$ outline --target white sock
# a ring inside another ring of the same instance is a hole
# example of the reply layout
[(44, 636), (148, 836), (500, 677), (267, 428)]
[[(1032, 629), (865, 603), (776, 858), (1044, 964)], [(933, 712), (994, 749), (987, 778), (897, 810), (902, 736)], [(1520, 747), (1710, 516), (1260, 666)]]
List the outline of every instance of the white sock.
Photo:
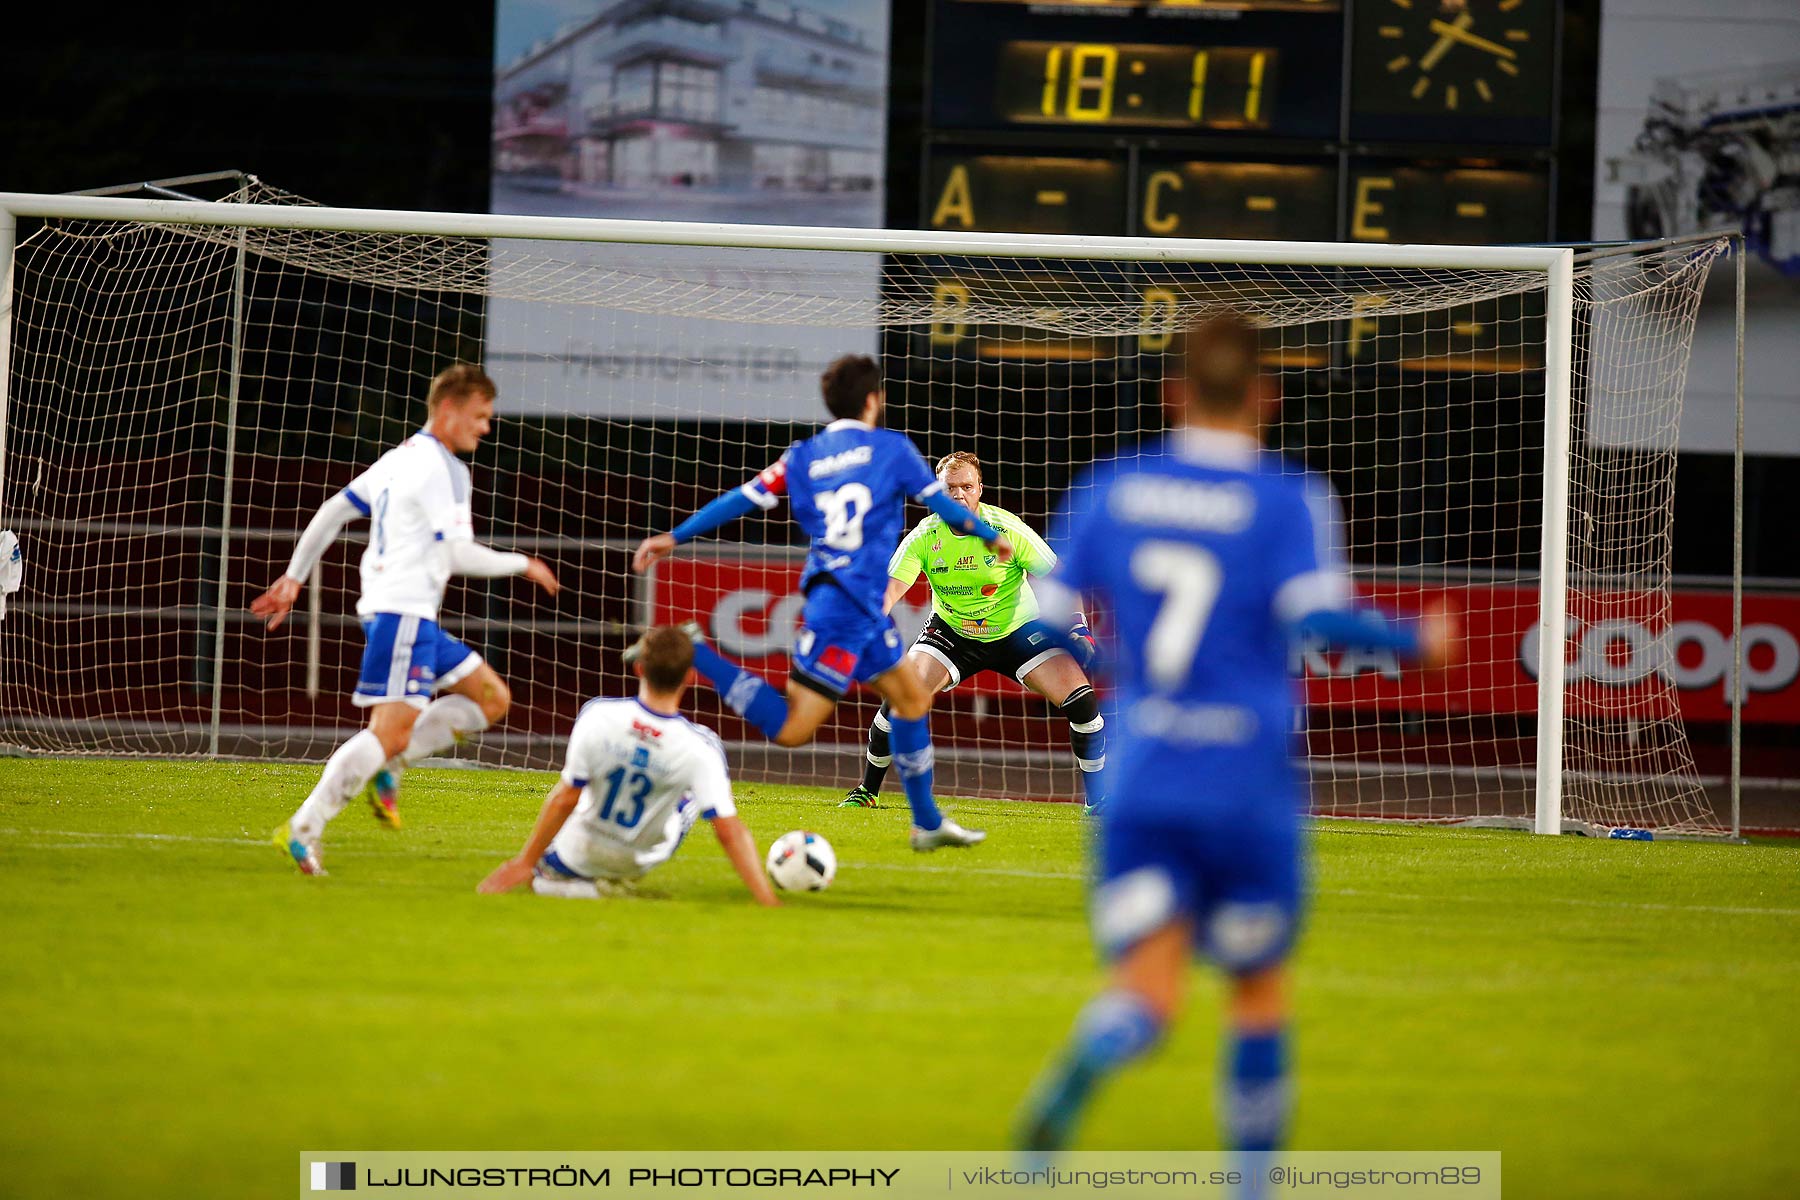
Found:
[(423, 711), (413, 727), (409, 743), (396, 760), (400, 766), (410, 766), (452, 747), (460, 735), (469, 735), (487, 729), (489, 722), (480, 705), (466, 696), (451, 694), (433, 700)]
[(591, 880), (553, 880), (535, 876), (531, 882), (531, 890), (538, 895), (561, 898), (582, 899), (597, 899), (602, 895), (598, 882)]
[(339, 814), (351, 798), (360, 792), (383, 764), (385, 756), (380, 740), (369, 730), (365, 729), (354, 736), (336, 750), (328, 761), (314, 790), (291, 818), (293, 835), (310, 844), (316, 842), (323, 832), (325, 824)]

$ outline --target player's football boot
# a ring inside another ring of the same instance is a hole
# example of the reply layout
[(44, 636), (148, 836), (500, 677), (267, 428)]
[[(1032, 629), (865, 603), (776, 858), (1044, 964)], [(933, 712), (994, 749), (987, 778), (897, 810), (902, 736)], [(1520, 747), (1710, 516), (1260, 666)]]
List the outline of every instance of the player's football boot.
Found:
[(872, 809), (881, 807), (878, 794), (859, 784), (851, 790), (837, 806), (847, 808), (865, 808)]
[[(689, 620), (676, 627), (697, 645), (706, 643), (705, 631), (697, 621)], [(644, 652), (644, 644), (641, 637), (622, 652), (621, 657), (623, 664), (628, 667), (637, 662)]]
[(1092, 1088), (1094, 1081), (1091, 1073), (1082, 1067), (1065, 1064), (1038, 1081), (1028, 1096), (1015, 1133), (1015, 1145), (1037, 1169), (1048, 1164), (1049, 1156), (1067, 1146), (1074, 1123), (1079, 1115), (1083, 1099)]
[(1100, 815), (1103, 811), (1107, 804), (1107, 797), (1103, 795), (1093, 802), (1084, 804), (1084, 814), (1091, 817)]
[(398, 777), (384, 766), (379, 770), (364, 789), (363, 796), (370, 806), (377, 820), (388, 827), (397, 830), (402, 827), (402, 819), (397, 807)]
[(964, 847), (973, 846), (985, 840), (986, 832), (964, 829), (946, 817), (936, 829), (926, 830), (915, 826), (911, 829), (910, 842), (912, 849), (918, 852), (929, 852), (943, 846)]
[(316, 848), (294, 835), (290, 822), (284, 821), (273, 833), (272, 842), (283, 851), (303, 874), (313, 876), (323, 876), (327, 874), (318, 856)]

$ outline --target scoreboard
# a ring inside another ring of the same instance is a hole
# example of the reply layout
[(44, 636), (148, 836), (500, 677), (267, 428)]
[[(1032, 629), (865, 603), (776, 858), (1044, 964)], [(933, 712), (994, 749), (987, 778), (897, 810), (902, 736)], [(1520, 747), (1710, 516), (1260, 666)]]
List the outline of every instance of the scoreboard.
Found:
[[(888, 217), (891, 227), (1078, 235), (1520, 245), (1585, 235), (1592, 150), (1593, 0), (926, 0), (894, 8)], [(1530, 569), (1542, 449), (1543, 293), (1529, 291), (1415, 312), (1386, 311), (1381, 294), (1290, 333), (1266, 360), (1279, 377), (1280, 410), (1270, 440), (1332, 475), (1344, 500), (1356, 561), (1388, 565)], [(1143, 325), (1107, 336), (1060, 332), (1061, 309), (1099, 267), (1044, 261), (996, 271), (989, 260), (930, 257), (908, 265), (907, 288), (927, 277), (935, 323), (889, 329), (883, 350), (928, 365), (891, 382), (892, 394), (936, 436), (1010, 464), (1006, 486), (1020, 496), (1048, 495), (1064, 482), (1064, 467), (1016, 451), (1021, 428), (1048, 447), (1106, 448), (1159, 426), (1160, 372), (1152, 360), (1170, 345), (1155, 315), (1179, 301), (1168, 273), (1125, 262), (1105, 268), (1110, 295), (1140, 295)], [(1035, 316), (1029, 327), (985, 324), (978, 313), (1024, 309)], [(944, 382), (963, 389), (955, 405), (929, 403)]]
[(1549, 240), (1556, 187), (1562, 0), (1076, 0), (1052, 5), (1013, 0), (932, 0), (926, 11), (923, 119), (918, 140), (919, 220), (905, 223), (933, 229), (1190, 237), (1504, 244)]

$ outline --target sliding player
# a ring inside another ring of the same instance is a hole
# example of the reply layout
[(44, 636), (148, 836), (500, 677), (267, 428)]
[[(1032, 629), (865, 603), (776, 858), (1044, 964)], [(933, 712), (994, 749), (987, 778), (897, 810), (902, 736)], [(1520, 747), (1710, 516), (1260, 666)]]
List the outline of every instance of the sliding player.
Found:
[(1108, 604), (1117, 633), (1117, 713), (1110, 799), (1101, 816), (1098, 882), (1092, 904), (1095, 939), (1113, 962), (1111, 986), (1085, 1007), (1059, 1060), (1042, 1077), (1023, 1114), (1020, 1142), (1033, 1153), (1064, 1147), (1092, 1092), (1108, 1076), (1151, 1050), (1179, 1010), (1189, 954), (1199, 950), (1229, 974), (1230, 1047), (1223, 1065), (1224, 1116), (1231, 1144), (1243, 1151), (1270, 1151), (1282, 1142), (1291, 1094), (1287, 1079), (1287, 958), (1301, 913), (1304, 794), (1293, 762), (1296, 688), (1288, 667), (1291, 643), (1303, 633), (1335, 642), (1390, 647), (1431, 664), (1447, 663), (1457, 643), (1455, 627), (1440, 609), (1403, 625), (1357, 609), (1336, 541), (1334, 502), (1325, 483), (1259, 452), (1258, 335), (1237, 317), (1202, 322), (1186, 336), (1181, 370), (1165, 387), (1173, 431), (1161, 444), (1097, 467), (1068, 494), (1085, 498), (1083, 508), (1058, 520), (1059, 566), (1038, 591), (1048, 613), (1081, 595)]
[(397, 772), (504, 718), (512, 699), (507, 685), (475, 652), (438, 627), (437, 616), (450, 574), (483, 577), (524, 575), (553, 597), (560, 587), (550, 568), (536, 558), (491, 550), (473, 540), (470, 469), (454, 455), (473, 452), (490, 430), (497, 387), (475, 366), (459, 363), (438, 374), (428, 390), (428, 424), (324, 504), (303, 532), (285, 574), (250, 605), (272, 630), (281, 626), (318, 558), (352, 519), (369, 516), (373, 523), (369, 545), (361, 558), (361, 596), (357, 608), (367, 640), (352, 704), (370, 710), (369, 727), (346, 741), (328, 760), (318, 784), (292, 817), (275, 831), (275, 840), (305, 875), (324, 875), (318, 851), (324, 827), (359, 792), (367, 795), (378, 819), (398, 829)]
[[(1015, 548), (1011, 559), (1003, 563), (934, 514), (921, 521), (903, 541), (889, 564), (884, 610), (889, 612), (923, 572), (932, 592), (933, 614), (906, 656), (928, 692), (944, 691), (987, 670), (1008, 674), (1056, 706), (1069, 722), (1071, 746), (1079, 767), (1090, 812), (1099, 808), (1102, 799), (1101, 772), (1105, 762), (1105, 735), (1098, 700), (1080, 661), (1031, 627), (1039, 607), (1025, 576), (1048, 573), (1057, 560), (1047, 545), (1013, 513), (981, 502), (982, 482), (979, 460), (972, 453), (957, 450), (938, 461), (937, 476), (949, 497), (1006, 535)], [(870, 725), (864, 780), (845, 797), (842, 807), (875, 807), (891, 758), (889, 713), (884, 705)], [(1075, 648), (1092, 647), (1084, 623), (1076, 628)]]
[(964, 829), (940, 814), (932, 793), (933, 757), (928, 720), (932, 694), (911, 670), (903, 669), (900, 637), (882, 605), (888, 563), (899, 541), (907, 495), (918, 499), (956, 530), (977, 536), (1003, 562), (1013, 550), (1001, 533), (951, 499), (907, 437), (878, 428), (885, 407), (879, 366), (868, 356), (846, 355), (832, 363), (820, 380), (826, 407), (835, 419), (821, 432), (793, 444), (777, 461), (739, 489), (716, 498), (672, 531), (645, 539), (634, 554), (634, 569), (642, 573), (681, 544), (758, 509), (771, 509), (789, 493), (793, 518), (812, 540), (799, 585), (807, 600), (792, 652), (786, 698), (758, 676), (726, 660), (702, 642), (696, 643), (695, 666), (718, 690), (726, 705), (779, 746), (806, 744), (856, 680), (871, 685), (890, 706), (893, 747), (913, 819), (910, 843), (916, 851), (977, 844), (986, 834)]
[(693, 643), (681, 629), (664, 625), (647, 631), (637, 646), (632, 665), (641, 682), (635, 699), (596, 698), (584, 705), (574, 724), (562, 777), (549, 794), (520, 854), (497, 867), (477, 888), (482, 893), (501, 893), (528, 881), (538, 895), (597, 898), (604, 885), (632, 881), (673, 856), (697, 818), (707, 818), (736, 871), (758, 903), (771, 908), (779, 904), (761, 866), (755, 841), (736, 815), (722, 744), (713, 732), (689, 722), (678, 713), (693, 663)]

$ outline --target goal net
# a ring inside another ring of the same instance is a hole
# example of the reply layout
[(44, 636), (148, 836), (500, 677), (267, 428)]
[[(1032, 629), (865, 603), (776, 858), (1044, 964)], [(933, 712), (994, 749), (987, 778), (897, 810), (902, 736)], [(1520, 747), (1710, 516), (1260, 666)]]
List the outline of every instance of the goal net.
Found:
[[(484, 361), (501, 384), (500, 421), (474, 460), (479, 536), (550, 560), (567, 588), (554, 603), (515, 580), (453, 582), (442, 620), (513, 684), (513, 714), (462, 753), (488, 763), (548, 769), (583, 698), (631, 687), (618, 655), (645, 622), (699, 617), (727, 654), (780, 678), (795, 618), (800, 538), (782, 509), (685, 548), (648, 579), (630, 573), (631, 547), (757, 471), (821, 422), (816, 375), (837, 353), (879, 353), (888, 384), (889, 417), (931, 459), (963, 449), (981, 460), (984, 498), (1041, 529), (1078, 467), (1159, 433), (1161, 361), (1175, 331), (1199, 315), (1234, 308), (1264, 327), (1273, 447), (1334, 481), (1359, 588), (1372, 603), (1403, 612), (1441, 595), (1466, 615), (1469, 661), (1434, 676), (1406, 670), (1381, 652), (1304, 647), (1305, 737), (1318, 812), (1400, 818), (1531, 820), (1542, 779), (1560, 779), (1563, 817), (1598, 827), (1710, 828), (1718, 824), (1693, 766), (1666, 669), (1674, 441), (1696, 307), (1717, 241), (1631, 249), (1575, 263), (1571, 339), (1558, 341), (1547, 251), (1525, 268), (1477, 250), (1324, 246), (1312, 263), (1291, 247), (1084, 239), (1033, 254), (1023, 239), (865, 235), (880, 253), (828, 235), (734, 233), (741, 246), (664, 245), (627, 224), (338, 213), (253, 183), (225, 205), (22, 201), (1, 367), (0, 522), (22, 540), (26, 581), (0, 625), (0, 746), (54, 753), (323, 757), (357, 722), (356, 529), (326, 556), (292, 619), (272, 635), (247, 614), (247, 601), (277, 576), (312, 509), (422, 423), (424, 383), (451, 360)], [(1061, 715), (1012, 680), (987, 674), (941, 696), (933, 717), (941, 793), (1072, 799), (1079, 787)], [(873, 698), (856, 693), (808, 749), (770, 749), (701, 687), (692, 707), (731, 742), (741, 778), (845, 787), (859, 775)], [(1540, 612), (1565, 623), (1562, 680), (1539, 686)], [(929, 610), (922, 583), (896, 610), (908, 637)]]

